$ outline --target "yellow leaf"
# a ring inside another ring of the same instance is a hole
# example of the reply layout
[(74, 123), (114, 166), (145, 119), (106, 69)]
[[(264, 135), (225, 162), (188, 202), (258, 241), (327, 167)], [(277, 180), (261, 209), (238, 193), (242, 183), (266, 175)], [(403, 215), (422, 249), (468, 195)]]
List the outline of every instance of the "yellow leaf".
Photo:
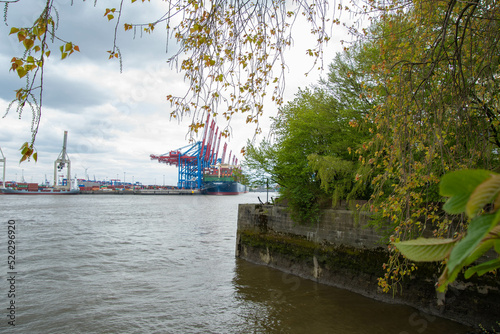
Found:
[(26, 64), (25, 69), (27, 72), (32, 70), (36, 68), (37, 68), (37, 66), (32, 64), (31, 65), (27, 65)]
[(33, 48), (34, 42), (34, 41), (30, 39), (24, 39), (23, 44), (25, 46), (26, 50), (29, 50), (32, 46)]
[(20, 78), (24, 77), (27, 73), (25, 69), (23, 68), (25, 67), (18, 67), (17, 69), (17, 73)]
[[(24, 90), (20, 89), (16, 91), (16, 99), (19, 100), (20, 100), (22, 96), (22, 91)], [(27, 144), (26, 142), (25, 144)]]
[(11, 34), (17, 33), (19, 30), (18, 28), (12, 27), (10, 33)]

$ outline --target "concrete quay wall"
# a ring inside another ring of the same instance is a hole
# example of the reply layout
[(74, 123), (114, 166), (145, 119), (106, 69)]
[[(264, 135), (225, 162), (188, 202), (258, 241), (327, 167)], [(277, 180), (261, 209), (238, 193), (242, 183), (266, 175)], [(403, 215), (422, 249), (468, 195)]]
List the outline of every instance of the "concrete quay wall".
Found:
[(445, 295), (436, 295), (435, 284), (439, 275), (439, 265), (435, 263), (425, 264), (418, 264), (419, 269), (409, 278), (401, 283), (401, 293), (393, 294), (383, 293), (378, 285), (378, 278), (384, 275), (383, 265), (388, 259), (387, 247), (382, 243), (382, 235), (369, 226), (370, 216), (364, 213), (359, 214), (346, 210), (323, 210), (319, 223), (312, 225), (300, 225), (292, 220), (286, 207), (260, 204), (239, 204), (236, 246), (236, 256), (254, 263), (265, 265), (321, 283), (346, 289), (381, 301), (410, 305), (421, 311), (453, 320), (474, 327), (481, 326), (498, 328), (496, 322), (500, 320), (500, 279), (492, 274), (469, 280), (458, 280), (452, 284)]

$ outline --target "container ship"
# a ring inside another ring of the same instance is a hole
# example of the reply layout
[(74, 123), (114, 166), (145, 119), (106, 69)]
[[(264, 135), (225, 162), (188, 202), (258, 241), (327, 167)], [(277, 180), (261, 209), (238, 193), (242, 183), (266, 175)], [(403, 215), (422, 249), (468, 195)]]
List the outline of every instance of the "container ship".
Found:
[(228, 165), (219, 165), (219, 166), (207, 168), (204, 170), (203, 177), (203, 194), (212, 195), (236, 195), (248, 192), (248, 187), (238, 182), (238, 178), (236, 170), (238, 170), (236, 167)]

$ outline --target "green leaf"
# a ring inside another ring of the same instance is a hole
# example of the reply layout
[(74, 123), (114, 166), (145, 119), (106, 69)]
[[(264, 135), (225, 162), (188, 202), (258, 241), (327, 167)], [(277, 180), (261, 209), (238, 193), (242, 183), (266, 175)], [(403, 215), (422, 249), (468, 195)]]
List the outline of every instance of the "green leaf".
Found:
[(492, 240), (494, 244), (494, 248), (497, 253), (500, 254), (500, 224), (499, 224), (493, 228), (490, 232), (490, 236), (493, 237), (489, 240)]
[(454, 214), (459, 214), (465, 211), (466, 210), (466, 206), (469, 200), (470, 196), (470, 194), (459, 194), (461, 195), (456, 195), (449, 198), (444, 205), (443, 208), (447, 213)]
[(465, 260), (471, 255), (482, 240), (496, 224), (499, 218), (499, 212), (495, 213), (478, 216), (471, 220), (468, 228), (467, 235), (461, 240), (456, 245), (451, 252), (447, 267), (451, 277), (455, 273), (453, 272), (460, 270), (464, 264)]
[(33, 155), (33, 158), (36, 163), (37, 161), (37, 153), (36, 151)]
[(484, 170), (460, 170), (444, 175), (439, 186), (441, 195), (450, 197), (443, 207), (446, 212), (453, 214), (458, 214), (466, 211), (467, 202), (468, 202), (471, 195), (478, 186), (484, 181), (493, 175), (494, 173)]
[(481, 242), (466, 260), (464, 261), (463, 266), (467, 266), (471, 264), (478, 259), (485, 253), (493, 247), (496, 241), (492, 239), (488, 239)]
[(481, 276), (488, 272), (492, 271), (496, 269), (500, 268), (500, 258), (496, 258), (498, 259), (491, 260), (486, 262), (470, 268), (465, 272), (464, 276), (467, 280), (468, 279), (473, 275), (474, 275), (476, 272), (478, 276)]
[(449, 197), (457, 195), (461, 195), (466, 194), (470, 195), (475, 189), (475, 188), (494, 173), (486, 170), (477, 169), (475, 170), (460, 170), (449, 173), (443, 176), (439, 186), (441, 195)]
[(413, 261), (429, 262), (436, 261), (440, 261), (446, 258), (450, 253), (457, 241), (453, 239), (438, 239), (432, 238), (428, 239), (424, 238), (419, 238), (417, 239), (394, 243), (401, 253), (409, 259)]
[(469, 217), (473, 217), (475, 215), (487, 204), (492, 202), (495, 196), (499, 193), (500, 189), (500, 175), (494, 174), (489, 178), (487, 179), (478, 186), (476, 188), (472, 193), (468, 202), (466, 206), (466, 212)]

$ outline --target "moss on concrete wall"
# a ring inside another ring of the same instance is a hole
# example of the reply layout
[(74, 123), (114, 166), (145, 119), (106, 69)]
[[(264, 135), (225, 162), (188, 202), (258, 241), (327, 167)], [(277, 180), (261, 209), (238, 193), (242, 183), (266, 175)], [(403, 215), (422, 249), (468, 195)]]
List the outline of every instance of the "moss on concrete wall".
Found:
[(264, 234), (248, 231), (244, 231), (239, 234), (241, 244), (253, 247), (263, 251), (297, 260), (303, 261), (312, 266), (314, 256), (320, 266), (332, 271), (342, 271), (347, 269), (353, 272), (361, 272), (380, 276), (384, 274), (382, 266), (387, 257), (385, 252), (382, 248), (376, 249), (362, 249), (341, 245), (322, 245), (312, 241), (299, 237), (269, 233)]
[(319, 223), (315, 226), (306, 226), (297, 224), (291, 220), (285, 208), (265, 205), (246, 204), (239, 206), (236, 255), (251, 262), (268, 265), (277, 269), (326, 284), (344, 288), (377, 299), (389, 302), (406, 304), (428, 313), (439, 315), (471, 326), (484, 325), (493, 325), (500, 320), (500, 283), (498, 277), (492, 275), (464, 282), (459, 280), (451, 286), (445, 297), (436, 295), (435, 286), (439, 273), (439, 263), (419, 263), (419, 268), (411, 278), (401, 284), (402, 293), (394, 295), (382, 293), (379, 288), (377, 279), (385, 274), (383, 264), (387, 259), (386, 247), (380, 243), (381, 236), (368, 226), (369, 216), (362, 214), (357, 218), (347, 210), (325, 210)]

